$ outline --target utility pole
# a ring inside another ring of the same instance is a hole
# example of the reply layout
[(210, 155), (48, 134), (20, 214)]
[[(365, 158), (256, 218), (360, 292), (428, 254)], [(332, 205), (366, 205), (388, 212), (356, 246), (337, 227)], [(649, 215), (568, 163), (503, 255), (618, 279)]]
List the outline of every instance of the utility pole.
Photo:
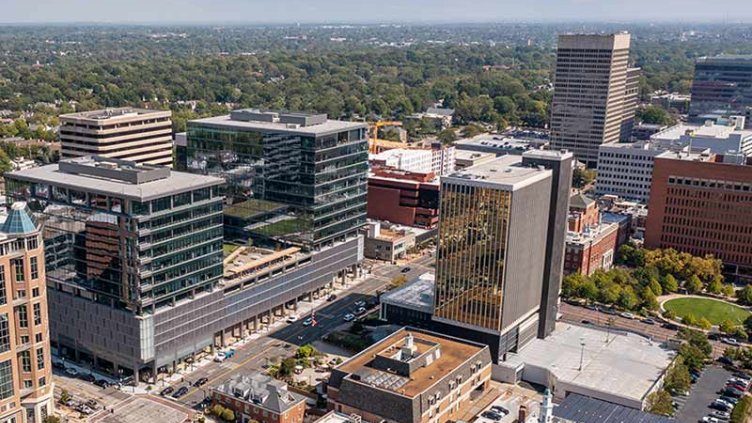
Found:
[(580, 340), (581, 352), (580, 361), (578, 371), (582, 371), (584, 358), (584, 351), (585, 343), (584, 338), (581, 338)]

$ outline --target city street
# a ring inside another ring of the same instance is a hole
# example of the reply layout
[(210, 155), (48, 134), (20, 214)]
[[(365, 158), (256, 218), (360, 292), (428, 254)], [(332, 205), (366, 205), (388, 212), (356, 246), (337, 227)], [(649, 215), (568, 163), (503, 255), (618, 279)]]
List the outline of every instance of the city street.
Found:
[[(427, 271), (431, 271), (434, 257), (424, 255), (405, 265), (377, 264), (373, 267), (372, 273), (362, 281), (336, 293), (337, 297), (335, 301), (322, 304), (315, 310), (316, 326), (303, 326), (303, 320), (311, 314), (311, 303), (299, 302), (297, 314), (299, 320), (268, 333), (235, 349), (235, 356), (221, 363), (211, 363), (198, 368), (184, 377), (185, 382), (176, 382), (171, 385), (176, 389), (189, 384), (202, 377), (206, 377), (210, 380), (202, 388), (190, 387), (189, 392), (177, 401), (192, 407), (210, 394), (211, 387), (220, 383), (232, 375), (244, 370), (261, 370), (264, 365), (277, 358), (291, 355), (298, 346), (319, 340), (343, 324), (345, 314), (354, 312), (357, 308), (353, 304), (359, 300), (375, 303), (377, 291), (382, 290), (397, 276), (404, 275), (410, 280)], [(157, 384), (155, 394), (165, 388), (168, 384)], [(400, 272), (404, 267), (409, 267), (411, 271), (404, 273)]]

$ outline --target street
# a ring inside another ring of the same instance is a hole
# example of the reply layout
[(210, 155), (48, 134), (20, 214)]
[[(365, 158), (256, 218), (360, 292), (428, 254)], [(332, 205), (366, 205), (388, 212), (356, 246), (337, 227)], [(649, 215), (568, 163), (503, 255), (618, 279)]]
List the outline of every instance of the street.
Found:
[[(188, 393), (176, 401), (192, 407), (210, 394), (211, 387), (221, 383), (235, 373), (250, 370), (262, 370), (262, 366), (275, 359), (291, 355), (297, 347), (321, 339), (344, 323), (343, 319), (345, 314), (354, 312), (357, 308), (353, 304), (359, 300), (375, 302), (377, 291), (382, 290), (397, 276), (404, 275), (410, 280), (427, 271), (431, 271), (434, 258), (426, 254), (404, 265), (379, 264), (373, 268), (373, 273), (364, 280), (352, 285), (337, 293), (337, 300), (320, 305), (316, 310), (315, 317), (317, 324), (313, 326), (303, 326), (303, 320), (311, 314), (311, 303), (299, 303), (297, 314), (299, 320), (262, 336), (235, 349), (235, 356), (221, 363), (210, 363), (196, 369), (184, 377), (185, 382), (176, 382), (171, 385), (175, 390), (205, 376), (209, 381), (202, 387), (190, 387)], [(169, 385), (160, 384), (155, 388), (155, 394)], [(405, 267), (410, 267), (410, 271), (405, 273), (400, 272)]]

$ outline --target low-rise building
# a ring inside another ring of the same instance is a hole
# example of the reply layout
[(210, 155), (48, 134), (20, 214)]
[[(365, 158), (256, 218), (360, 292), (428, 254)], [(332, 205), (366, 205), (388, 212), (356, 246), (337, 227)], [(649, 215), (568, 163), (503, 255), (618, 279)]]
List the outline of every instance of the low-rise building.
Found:
[(405, 257), (408, 251), (416, 245), (416, 234), (406, 228), (401, 227), (397, 228), (387, 228), (382, 226), (380, 222), (368, 222), (364, 229), (366, 233), (364, 244), (364, 257), (387, 261), (393, 263)]
[(329, 406), (339, 413), (359, 415), (366, 422), (426, 423), (431, 422), (442, 423), (456, 420), (470, 409), (477, 395), (488, 388), (491, 376), (492, 361), (488, 346), (417, 329), (403, 328), (382, 340), (333, 369), (327, 390)]
[(433, 156), (431, 150), (425, 149), (409, 149), (402, 148), (386, 150), (374, 155), (369, 156), (369, 161), (372, 166), (387, 167), (410, 172), (423, 173), (428, 173), (433, 171), (432, 166)]
[(214, 403), (233, 410), (237, 422), (246, 423), (253, 421), (261, 423), (303, 423), (305, 411), (305, 397), (289, 391), (286, 383), (264, 374), (254, 372), (249, 374), (236, 374), (222, 384), (212, 389), (212, 399)]
[(505, 135), (485, 134), (481, 134), (474, 137), (457, 140), (453, 144), (457, 150), (481, 152), (482, 153), (491, 153), (498, 156), (509, 155), (521, 155), (526, 151), (539, 148), (548, 144), (548, 139), (524, 139), (512, 137)]
[(439, 182), (434, 173), (421, 173), (402, 171), (386, 168), (375, 168), (368, 179), (368, 196), (367, 211), (369, 219), (380, 220), (407, 226), (414, 226), (424, 228), (434, 228), (438, 226), (439, 217), (438, 213), (439, 201)]
[(596, 180), (596, 194), (600, 196), (605, 195), (613, 195), (626, 199), (645, 203), (649, 200), (650, 187), (652, 178), (653, 164), (655, 157), (665, 152), (667, 148), (648, 141), (640, 141), (633, 143), (613, 143), (600, 145), (598, 153), (598, 172)]
[(644, 141), (649, 140), (651, 136), (667, 128), (667, 125), (641, 123), (635, 126), (632, 130), (631, 138), (636, 141)]
[(435, 107), (430, 107), (424, 112), (420, 113), (416, 113), (407, 117), (408, 120), (415, 120), (420, 121), (424, 129), (432, 130), (437, 132), (451, 127), (453, 122), (453, 117), (455, 112), (454, 109)]
[(728, 120), (724, 120), (717, 123), (709, 120), (702, 124), (679, 123), (653, 135), (651, 140), (665, 150), (677, 150), (684, 147), (689, 147), (694, 150), (709, 149), (712, 153), (723, 154), (728, 152), (741, 153), (747, 156), (752, 155), (752, 129), (744, 129), (745, 117), (738, 116)]
[(615, 223), (600, 223), (594, 226), (588, 227), (581, 232), (568, 232), (566, 240), (564, 270), (566, 274), (578, 272), (587, 275), (591, 275), (598, 269), (608, 270), (612, 267), (617, 248), (617, 242), (619, 238), (619, 225)]
[(481, 164), (486, 163), (496, 158), (496, 154), (492, 153), (485, 153), (467, 150), (457, 150), (455, 158), (455, 165), (457, 170), (461, 170), (470, 167)]
[(689, 111), (690, 99), (690, 95), (675, 93), (670, 93), (663, 91), (665, 92), (657, 92), (651, 95), (650, 96), (650, 104), (659, 106), (666, 110), (675, 110), (680, 114), (687, 114)]

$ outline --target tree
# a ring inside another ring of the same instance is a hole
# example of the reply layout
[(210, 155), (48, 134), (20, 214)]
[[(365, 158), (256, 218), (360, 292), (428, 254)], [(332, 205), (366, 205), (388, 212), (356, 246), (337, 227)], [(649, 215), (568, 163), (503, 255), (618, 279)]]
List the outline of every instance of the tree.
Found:
[(670, 416), (674, 413), (672, 398), (668, 392), (664, 390), (659, 390), (648, 395), (646, 402), (646, 410), (651, 413), (666, 416)]
[(701, 331), (693, 329), (687, 328), (681, 328), (678, 334), (679, 338), (687, 341), (688, 345), (690, 345), (698, 349), (702, 353), (705, 358), (709, 358), (712, 352), (712, 346), (708, 340), (706, 334)]
[(690, 313), (681, 318), (682, 323), (689, 326), (697, 326), (698, 322), (698, 319), (692, 314)]
[(716, 295), (721, 293), (723, 289), (723, 287), (722, 278), (718, 277), (714, 277), (712, 281), (708, 284), (707, 289), (708, 292)]
[(400, 287), (409, 281), (405, 275), (398, 275), (393, 278), (391, 282), (391, 288), (396, 288)]
[(745, 328), (748, 332), (752, 332), (752, 315), (750, 315), (744, 320), (743, 324), (744, 330)]
[(60, 397), (60, 403), (64, 403), (71, 399), (70, 393), (65, 389), (62, 389)]
[(619, 296), (618, 302), (619, 306), (625, 309), (630, 310), (634, 310), (639, 303), (639, 300), (633, 289), (628, 286), (622, 290)]
[(670, 394), (674, 395), (683, 394), (689, 390), (691, 382), (691, 378), (688, 367), (683, 364), (683, 360), (678, 359), (676, 363), (672, 366), (666, 374), (664, 382), (664, 387)]
[(664, 292), (669, 293), (674, 293), (678, 291), (678, 283), (673, 275), (669, 274), (668, 274), (663, 278), (662, 283), (662, 287)]
[(596, 174), (594, 170), (583, 168), (578, 167), (574, 169), (572, 179), (572, 186), (576, 188), (582, 188), (590, 184), (595, 180)]
[(642, 296), (642, 306), (649, 310), (659, 310), (660, 306), (654, 293), (650, 288), (646, 287), (643, 291)]
[(235, 415), (233, 410), (229, 408), (226, 408), (223, 412), (221, 418), (222, 416), (222, 419), (228, 422), (234, 422), (235, 420)]
[(730, 423), (744, 423), (749, 421), (750, 416), (752, 416), (752, 397), (748, 396), (744, 396), (737, 403), (734, 407), (731, 414)]
[(578, 296), (582, 298), (586, 299), (590, 301), (595, 301), (597, 297), (599, 292), (597, 287), (592, 280), (588, 279), (583, 282), (580, 286)]
[(583, 283), (585, 283), (587, 279), (585, 276), (578, 272), (565, 276), (562, 282), (562, 295), (567, 298), (577, 296)]
[(474, 137), (486, 131), (481, 127), (478, 125), (474, 124), (470, 124), (463, 127), (460, 132), (463, 138), (468, 138)]
[(752, 285), (747, 285), (742, 289), (736, 292), (737, 300), (739, 304), (746, 305), (752, 305)]
[(212, 408), (212, 414), (214, 414), (216, 416), (221, 418), (226, 408), (219, 404), (215, 404)]
[(437, 135), (437, 139), (443, 144), (450, 144), (457, 140), (457, 136), (455, 131), (452, 129), (446, 129), (442, 131)]
[(703, 290), (703, 285), (701, 279), (696, 275), (692, 275), (686, 282), (685, 286), (687, 290), (690, 294), (694, 294), (699, 293)]
[(655, 296), (661, 296), (663, 292), (663, 289), (660, 283), (657, 279), (653, 278), (651, 278), (649, 282), (648, 286), (652, 292)]
[(692, 371), (697, 371), (701, 370), (704, 366), (706, 357), (700, 349), (694, 346), (687, 343), (682, 345), (679, 350), (679, 354), (683, 359), (685, 365)]
[(312, 344), (307, 344), (298, 348), (296, 352), (296, 358), (300, 358), (305, 359), (313, 357), (319, 354), (317, 350)]
[(719, 323), (719, 330), (722, 332), (726, 334), (730, 334), (735, 332), (737, 327), (737, 326), (734, 322), (729, 319), (727, 319)]
[(700, 328), (705, 330), (709, 330), (712, 328), (712, 324), (707, 318), (703, 317), (702, 317), (698, 319), (696, 326)]
[(735, 291), (733, 285), (729, 284), (724, 284), (723, 288), (722, 289), (722, 294), (727, 297), (732, 297), (735, 295)]
[(651, 124), (668, 125), (672, 125), (675, 121), (669, 114), (666, 110), (658, 106), (653, 105), (649, 105), (643, 109), (638, 112), (638, 116), (643, 123)]

